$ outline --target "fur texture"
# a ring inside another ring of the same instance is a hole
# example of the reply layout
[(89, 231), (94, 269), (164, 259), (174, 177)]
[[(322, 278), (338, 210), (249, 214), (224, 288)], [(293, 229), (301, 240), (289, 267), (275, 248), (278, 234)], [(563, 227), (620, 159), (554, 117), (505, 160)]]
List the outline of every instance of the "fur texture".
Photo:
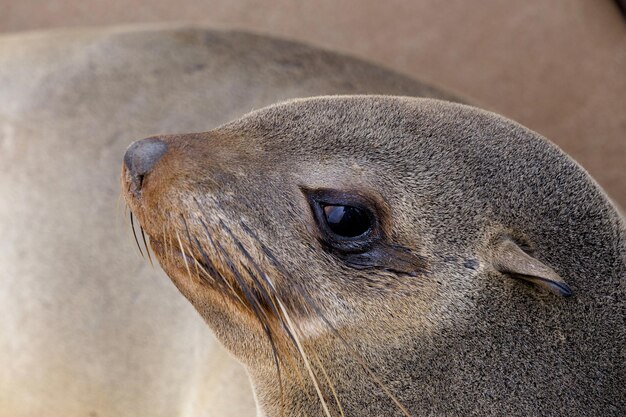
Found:
[[(555, 146), (532, 131), (490, 112), (436, 100), (373, 96), (346, 96), (294, 100), (260, 110), (207, 133), (159, 137), (169, 149), (145, 178), (140, 194), (131, 193), (128, 171), (123, 173), (126, 200), (152, 241), (152, 247), (168, 275), (202, 315), (223, 344), (244, 363), (252, 377), (262, 415), (284, 416), (499, 415), (621, 416), (626, 412), (625, 382), (626, 257), (624, 220), (589, 175)], [(416, 259), (414, 273), (385, 267), (390, 262), (359, 269), (325, 247), (305, 190), (332, 190), (370, 202), (378, 216), (380, 242)], [(568, 298), (553, 294), (525, 279), (531, 273), (567, 283), (574, 295)], [(504, 239), (520, 250), (506, 250), (506, 256), (521, 255), (521, 262), (501, 261), (499, 251)]]

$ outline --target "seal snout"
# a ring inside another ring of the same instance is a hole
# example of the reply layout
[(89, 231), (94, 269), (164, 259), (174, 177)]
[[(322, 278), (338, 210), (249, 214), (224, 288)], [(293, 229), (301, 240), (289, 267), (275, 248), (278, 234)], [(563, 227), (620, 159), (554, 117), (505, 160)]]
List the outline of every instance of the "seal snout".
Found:
[(150, 172), (155, 165), (167, 151), (168, 146), (163, 140), (153, 137), (136, 141), (131, 144), (127, 150), (124, 157), (124, 163), (130, 178), (132, 189), (135, 193), (139, 192), (143, 184), (144, 177)]

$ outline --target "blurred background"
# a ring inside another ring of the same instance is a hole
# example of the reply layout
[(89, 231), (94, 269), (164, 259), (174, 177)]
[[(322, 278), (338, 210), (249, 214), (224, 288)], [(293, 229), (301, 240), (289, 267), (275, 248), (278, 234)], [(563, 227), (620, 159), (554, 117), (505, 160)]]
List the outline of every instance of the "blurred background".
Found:
[(423, 0), (344, 0), (340, 1), (238, 0), (231, 1), (187, 0), (167, 1), (83, 0), (1, 0), (0, 32), (10, 32), (58, 28), (164, 22), (194, 22), (214, 28), (236, 28), (276, 35), (352, 54), (433, 83), (470, 98), (476, 104), (507, 116), (548, 137), (577, 159), (622, 206), (626, 205), (626, 170), (623, 162), (626, 154), (626, 21), (614, 0), (533, 0), (521, 2), (483, 0), (479, 2)]

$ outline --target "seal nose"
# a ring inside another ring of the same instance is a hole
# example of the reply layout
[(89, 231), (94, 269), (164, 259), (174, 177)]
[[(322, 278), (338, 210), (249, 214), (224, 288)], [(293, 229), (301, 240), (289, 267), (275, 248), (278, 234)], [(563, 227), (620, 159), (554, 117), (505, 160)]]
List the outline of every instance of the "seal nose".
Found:
[(130, 175), (133, 187), (137, 191), (141, 190), (144, 178), (165, 153), (168, 147), (166, 143), (160, 139), (156, 138), (148, 138), (133, 142), (126, 151), (124, 158), (124, 163)]

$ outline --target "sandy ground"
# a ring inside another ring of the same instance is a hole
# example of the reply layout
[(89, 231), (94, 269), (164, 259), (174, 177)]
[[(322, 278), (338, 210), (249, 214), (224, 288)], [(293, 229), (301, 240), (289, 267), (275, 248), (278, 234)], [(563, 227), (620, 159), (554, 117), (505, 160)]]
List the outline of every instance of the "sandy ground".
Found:
[(512, 118), (550, 138), (578, 160), (622, 206), (626, 206), (626, 66), (626, 21), (612, 0), (530, 0), (522, 2), (499, 0), (483, 0), (479, 2), (423, 0), (323, 0), (319, 1), (255, 0), (210, 1), (196, 0), (165, 1), (111, 0), (82, 1), (0, 0), (0, 32), (68, 27), (168, 21), (185, 21), (201, 23), (213, 27), (239, 28), (286, 37), (353, 54), (435, 83), (472, 98), (480, 105)]

